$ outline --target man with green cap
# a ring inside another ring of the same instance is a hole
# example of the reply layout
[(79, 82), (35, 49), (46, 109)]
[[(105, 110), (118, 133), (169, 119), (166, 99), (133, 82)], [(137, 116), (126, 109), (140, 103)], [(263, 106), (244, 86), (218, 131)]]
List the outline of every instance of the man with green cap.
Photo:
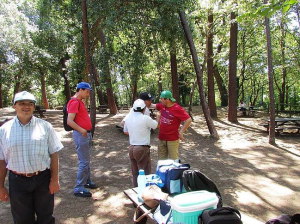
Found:
[[(156, 108), (160, 113), (160, 124), (158, 150), (158, 160), (171, 159), (175, 160), (179, 159), (179, 155), (178, 151), (179, 145), (179, 140), (184, 141), (183, 134), (190, 125), (192, 121), (189, 115), (181, 106), (177, 104), (170, 91), (167, 90), (162, 92), (161, 91), (160, 100), (161, 103), (156, 104)], [(184, 122), (182, 127), (179, 129), (181, 122)]]

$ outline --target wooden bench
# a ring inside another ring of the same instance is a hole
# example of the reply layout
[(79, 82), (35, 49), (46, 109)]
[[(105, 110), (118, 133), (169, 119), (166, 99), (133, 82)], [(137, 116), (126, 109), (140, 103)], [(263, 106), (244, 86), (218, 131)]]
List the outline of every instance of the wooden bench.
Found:
[(280, 127), (276, 127), (275, 130), (278, 134), (280, 134), (284, 132), (284, 130), (295, 130), (297, 131), (293, 133), (300, 133), (299, 130), (300, 132), (300, 127), (298, 126), (278, 126)]
[(99, 113), (108, 113), (109, 106), (107, 105), (99, 105), (98, 108)]
[(37, 105), (36, 105), (34, 113), (37, 114), (39, 114), (40, 118), (44, 118), (45, 117), (44, 114), (46, 111), (46, 109), (43, 109), (41, 106)]

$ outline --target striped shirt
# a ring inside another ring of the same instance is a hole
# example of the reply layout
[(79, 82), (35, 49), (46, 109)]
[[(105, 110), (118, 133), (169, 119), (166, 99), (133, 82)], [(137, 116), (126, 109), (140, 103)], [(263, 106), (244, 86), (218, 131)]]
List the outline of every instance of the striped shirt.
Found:
[(17, 117), (7, 122), (0, 127), (0, 160), (5, 160), (7, 165), (6, 169), (22, 173), (32, 173), (38, 171), (42, 171), (50, 167), (51, 162), (50, 155), (61, 150), (63, 146), (56, 134), (51, 124), (48, 122), (33, 116), (30, 122), (26, 125), (22, 125)]

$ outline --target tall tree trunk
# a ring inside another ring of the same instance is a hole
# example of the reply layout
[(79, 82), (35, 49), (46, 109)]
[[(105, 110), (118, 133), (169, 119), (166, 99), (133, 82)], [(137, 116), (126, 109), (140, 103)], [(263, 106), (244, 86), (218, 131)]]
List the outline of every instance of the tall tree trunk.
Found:
[(189, 105), (189, 107), (188, 112), (192, 119), (193, 119), (192, 114), (193, 97), (195, 89), (197, 85), (197, 80), (195, 80), (195, 82), (193, 84), (192, 88), (190, 92)]
[(208, 107), (206, 103), (204, 91), (203, 86), (203, 73), (199, 63), (197, 53), (195, 47), (190, 29), (187, 21), (184, 12), (179, 12), (179, 14), (181, 21), (185, 34), (190, 50), (192, 57), (195, 70), (195, 71), (197, 75), (197, 79), (199, 87), (199, 91), (201, 102), (202, 108), (206, 121), (209, 131), (211, 136), (217, 139), (219, 139), (219, 137), (216, 129), (213, 123), (213, 121), (210, 115)]
[[(93, 89), (95, 89), (94, 80), (94, 78), (96, 74), (93, 74), (93, 63), (92, 58), (90, 52), (90, 47), (89, 32), (89, 28), (87, 14), (87, 7), (86, 0), (81, 0), (82, 14), (82, 23), (83, 33), (83, 37), (85, 52), (86, 65), (87, 65), (89, 73), (89, 81)], [(92, 125), (92, 136), (94, 135), (96, 120), (96, 110), (95, 95), (94, 91), (91, 91), (90, 98), (90, 117)]]
[[(268, 65), (268, 70), (269, 88), (270, 108), (270, 113), (269, 132), (269, 144), (275, 144), (275, 100), (274, 93), (273, 78), (273, 74), (272, 55), (272, 49), (271, 38), (270, 29), (269, 18), (267, 17), (265, 17), (265, 23), (266, 33), (267, 45)], [(264, 4), (268, 4), (268, 0), (264, 0)]]
[(176, 51), (176, 44), (174, 43), (171, 44), (170, 57), (171, 69), (172, 83), (172, 87), (173, 99), (174, 97), (179, 105), (180, 103), (180, 97), (179, 93), (178, 78), (177, 66)]
[(64, 91), (66, 98), (67, 101), (69, 101), (71, 97), (71, 94), (69, 80), (67, 74), (66, 61), (70, 59), (71, 58), (67, 55), (60, 59), (60, 63), (62, 68), (62, 76), (64, 80)]
[(103, 73), (105, 78), (106, 86), (106, 90), (108, 103), (110, 110), (110, 114), (117, 114), (118, 112), (117, 107), (115, 101), (112, 85), (110, 73), (109, 62), (109, 55), (106, 49), (106, 39), (104, 34), (102, 30), (102, 36), (100, 40), (103, 49), (104, 55), (105, 65), (103, 69), (104, 71)]
[(45, 73), (41, 70), (40, 69), (41, 81), (41, 86), (42, 98), (42, 102), (43, 106), (45, 109), (49, 109), (49, 105), (47, 97), (46, 89), (45, 78)]
[(218, 66), (215, 63), (214, 68), (214, 76), (216, 80), (218, 87), (220, 95), (221, 101), (221, 106), (228, 106), (228, 93), (222, 77), (221, 76), (219, 72)]
[(21, 85), (20, 81), (22, 77), (22, 74), (21, 73), (17, 75), (15, 75), (15, 81), (16, 81), (14, 89), (14, 95), (19, 92), (21, 91)]
[(285, 61), (285, 33), (284, 28), (283, 15), (282, 13), (281, 24), (280, 22), (281, 36), (280, 44), (281, 46), (281, 54), (282, 72), (282, 83), (280, 91), (280, 110), (283, 111), (284, 111), (285, 107), (285, 101), (286, 85), (286, 81), (287, 75)]
[(228, 121), (236, 123), (237, 121), (237, 79), (236, 81), (237, 75), (237, 44), (238, 28), (236, 20), (235, 22), (236, 17), (236, 13), (235, 12), (231, 12), (231, 16), (230, 37), (230, 46), (229, 57), (228, 88)]
[(213, 61), (213, 14), (211, 9), (209, 9), (208, 12), (208, 22), (207, 41), (207, 74), (208, 80), (207, 78), (208, 90), (208, 104), (210, 112), (211, 117), (215, 118), (217, 117), (217, 113), (215, 99), (214, 80)]
[(159, 74), (158, 77), (158, 85), (159, 95), (159, 97), (162, 91), (163, 91), (162, 88), (162, 83), (161, 74)]
[(132, 99), (131, 104), (132, 106), (134, 102), (137, 98), (138, 93), (137, 92), (137, 79), (135, 78), (133, 78), (132, 89)]

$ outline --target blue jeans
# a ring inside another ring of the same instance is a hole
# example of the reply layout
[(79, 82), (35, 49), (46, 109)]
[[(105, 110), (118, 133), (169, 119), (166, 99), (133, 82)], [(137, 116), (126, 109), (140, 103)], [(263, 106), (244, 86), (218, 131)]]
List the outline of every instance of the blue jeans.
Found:
[[(48, 169), (36, 176), (30, 177), (26, 177), (22, 176), (9, 172), (9, 189), (11, 209), (12, 214), (14, 223), (21, 224), (55, 224), (55, 218), (53, 217), (54, 201), (54, 194), (50, 194), (49, 187), (51, 176), (51, 171)], [(36, 214), (37, 218), (34, 218)]]
[(87, 133), (87, 137), (83, 137), (81, 133), (77, 131), (73, 130), (73, 137), (78, 157), (79, 162), (79, 166), (78, 168), (76, 185), (74, 189), (74, 193), (78, 193), (84, 190), (85, 190), (84, 185), (88, 183), (92, 183), (90, 179), (90, 150), (92, 141), (91, 140), (91, 133)]

